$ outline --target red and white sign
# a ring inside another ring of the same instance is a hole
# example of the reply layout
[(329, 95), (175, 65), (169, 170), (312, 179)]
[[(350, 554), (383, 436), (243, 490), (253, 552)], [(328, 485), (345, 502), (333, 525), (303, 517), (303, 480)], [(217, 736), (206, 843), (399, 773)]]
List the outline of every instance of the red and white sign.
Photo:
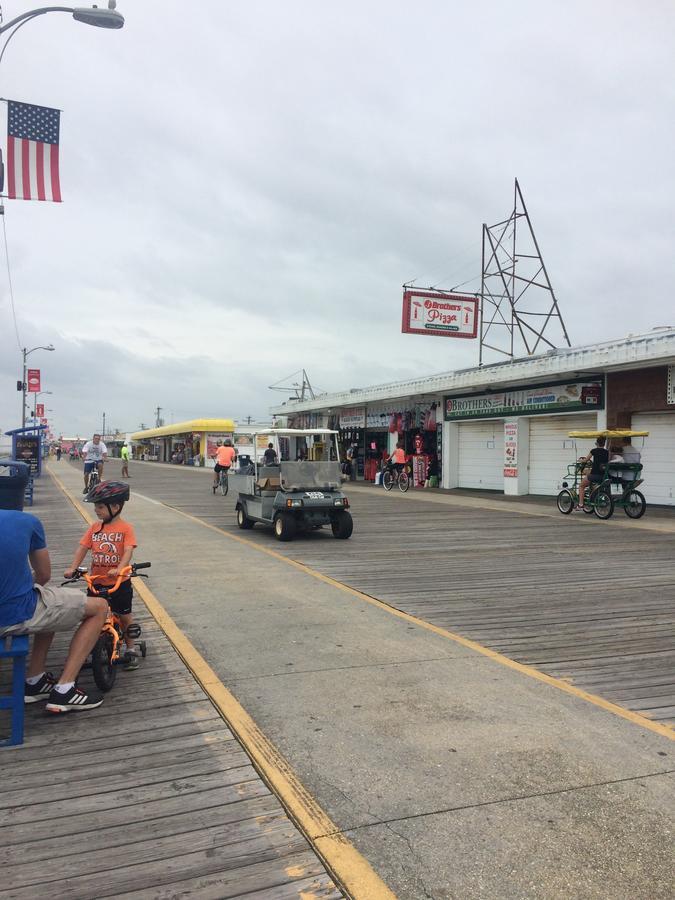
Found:
[(36, 416), (40, 418), (45, 416), (44, 415), (44, 404), (40, 403), (36, 404)]
[(38, 393), (41, 391), (40, 376), (40, 369), (27, 369), (27, 392)]
[(504, 422), (504, 477), (518, 477), (518, 424), (515, 422)]
[(404, 290), (403, 301), (402, 332), (406, 333), (466, 338), (477, 338), (479, 303), (477, 297), (424, 291)]

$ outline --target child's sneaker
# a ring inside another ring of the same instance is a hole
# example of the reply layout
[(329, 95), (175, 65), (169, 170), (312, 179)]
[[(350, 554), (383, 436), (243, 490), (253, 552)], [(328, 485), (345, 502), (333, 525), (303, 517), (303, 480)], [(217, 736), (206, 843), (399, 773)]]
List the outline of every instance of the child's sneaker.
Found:
[(24, 692), (24, 702), (28, 704), (40, 701), (48, 698), (56, 682), (56, 680), (52, 673), (44, 673), (36, 684), (30, 684), (25, 681)]
[(135, 670), (139, 668), (139, 664), (138, 655), (135, 650), (127, 650), (123, 658), (123, 666), (124, 670), (129, 671)]
[(53, 689), (49, 695), (49, 699), (45, 707), (48, 712), (55, 713), (66, 713), (72, 710), (84, 710), (98, 708), (103, 702), (103, 697), (95, 694), (90, 696), (76, 686), (74, 686), (68, 691), (63, 693)]

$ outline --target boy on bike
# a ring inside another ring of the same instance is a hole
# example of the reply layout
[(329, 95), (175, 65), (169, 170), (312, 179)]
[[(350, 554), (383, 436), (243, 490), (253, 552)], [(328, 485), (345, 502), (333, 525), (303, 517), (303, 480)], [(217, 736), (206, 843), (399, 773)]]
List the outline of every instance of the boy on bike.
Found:
[[(122, 508), (130, 495), (129, 485), (120, 482), (104, 481), (95, 486), (85, 499), (94, 504), (94, 510), (100, 522), (91, 525), (82, 539), (75, 553), (71, 566), (64, 574), (66, 578), (72, 577), (90, 550), (92, 555), (90, 573), (95, 576), (103, 576), (96, 583), (107, 588), (115, 585), (120, 571), (130, 564), (134, 549), (137, 545), (133, 525), (121, 519)], [(139, 665), (133, 638), (128, 635), (128, 628), (133, 623), (132, 608), (133, 591), (130, 577), (126, 576), (116, 591), (108, 597), (109, 606), (119, 617), (123, 628), (126, 648), (124, 669), (135, 670)], [(88, 591), (88, 596), (94, 596), (93, 592)]]

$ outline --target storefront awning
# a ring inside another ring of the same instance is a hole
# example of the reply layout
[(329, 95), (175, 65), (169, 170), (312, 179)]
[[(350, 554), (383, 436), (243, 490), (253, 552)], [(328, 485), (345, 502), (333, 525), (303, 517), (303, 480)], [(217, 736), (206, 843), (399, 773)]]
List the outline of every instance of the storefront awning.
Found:
[(131, 435), (131, 440), (136, 441), (177, 435), (190, 434), (194, 432), (227, 433), (235, 432), (235, 422), (230, 419), (197, 419), (137, 432)]

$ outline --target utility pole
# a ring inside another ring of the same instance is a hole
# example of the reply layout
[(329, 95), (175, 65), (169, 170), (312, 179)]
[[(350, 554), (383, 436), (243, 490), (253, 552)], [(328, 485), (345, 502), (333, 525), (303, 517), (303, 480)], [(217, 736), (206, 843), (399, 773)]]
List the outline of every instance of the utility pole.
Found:
[(101, 437), (103, 441), (105, 438), (105, 424), (106, 416), (105, 412), (103, 412), (102, 417), (102, 430)]
[(160, 428), (161, 420), (160, 416), (162, 409), (159, 405), (156, 409), (156, 421), (155, 426)]

